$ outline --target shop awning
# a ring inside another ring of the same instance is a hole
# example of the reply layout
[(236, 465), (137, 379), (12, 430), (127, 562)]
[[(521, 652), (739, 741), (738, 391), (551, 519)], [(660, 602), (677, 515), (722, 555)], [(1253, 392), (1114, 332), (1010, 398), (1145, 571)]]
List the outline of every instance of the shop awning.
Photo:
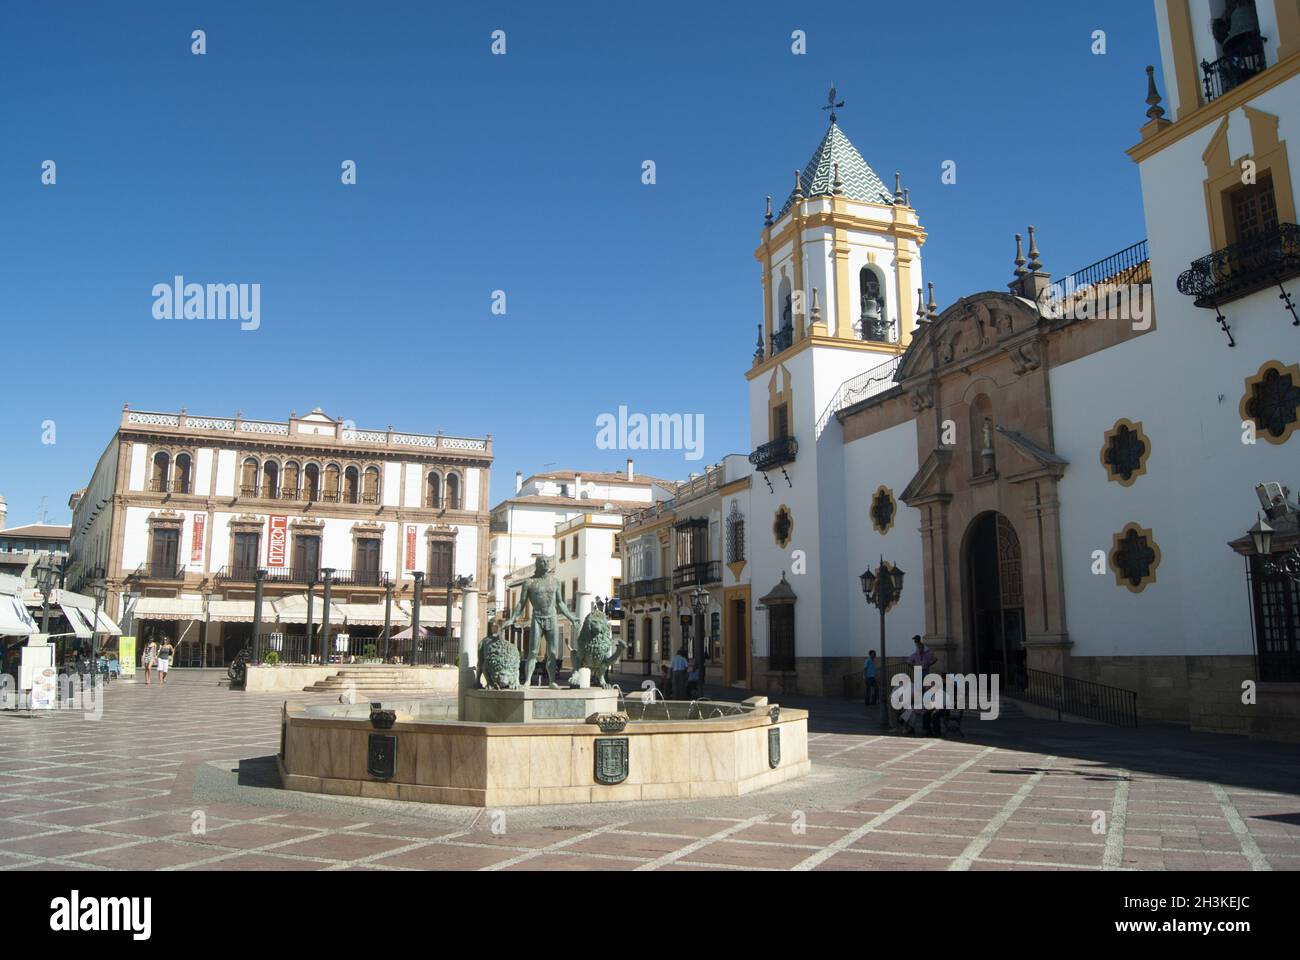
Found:
[[(433, 604), (426, 602), (421, 605), (420, 614), (421, 627), (446, 625), (446, 604)], [(400, 602), (404, 610), (404, 619), (402, 623), (409, 626), (412, 619), (410, 601), (404, 600)], [(454, 603), (452, 610), (452, 621), (453, 625), (460, 623), (460, 603)]]
[[(373, 626), (383, 626), (385, 619), (385, 603), (342, 603), (334, 605), (345, 618), (348, 625)], [(391, 608), (391, 624), (396, 627), (402, 627), (409, 624), (409, 615), (400, 604), (395, 602)]]
[(94, 606), (86, 606), (82, 603), (70, 599), (66, 596), (61, 600), (60, 605), (71, 622), (73, 617), (68, 610), (75, 610), (76, 614), (81, 622), (80, 627), (74, 624), (74, 630), (80, 638), (82, 626), (89, 632), (93, 624), (97, 624), (95, 632), (112, 636), (121, 636), (122, 632), (120, 628), (102, 609), (96, 610)]
[(0, 595), (0, 636), (29, 636), (38, 632), (37, 626), (28, 613), (24, 604), (17, 597), (6, 595)]
[[(209, 602), (208, 616), (212, 622), (254, 623), (254, 600), (216, 600)], [(274, 621), (275, 617), (275, 612), (270, 600), (264, 600), (262, 610), (262, 618), (264, 623)]]
[(175, 598), (139, 597), (131, 611), (136, 619), (177, 621), (192, 620), (202, 621), (205, 617), (202, 600), (197, 598)]
[(80, 639), (89, 639), (93, 634), (88, 618), (84, 616), (78, 608), (70, 604), (63, 603), (58, 604), (76, 637)]
[[(264, 617), (268, 620), (275, 619), (282, 623), (307, 624), (307, 594), (291, 595), (276, 599), (271, 605), (274, 610), (274, 618), (264, 612)], [(312, 612), (311, 621), (314, 628), (318, 627), (324, 619), (324, 607), (323, 596), (314, 596), (312, 602)], [(340, 625), (345, 621), (339, 604), (331, 602), (330, 620), (332, 625)]]

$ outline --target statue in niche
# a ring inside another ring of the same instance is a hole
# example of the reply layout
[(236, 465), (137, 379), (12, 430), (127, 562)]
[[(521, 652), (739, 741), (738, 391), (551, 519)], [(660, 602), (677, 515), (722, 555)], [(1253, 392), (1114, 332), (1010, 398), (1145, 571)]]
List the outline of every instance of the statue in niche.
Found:
[(993, 445), (993, 427), (991, 418), (985, 417), (982, 426), (982, 442), (981, 457), (984, 476), (995, 472), (995, 455)]

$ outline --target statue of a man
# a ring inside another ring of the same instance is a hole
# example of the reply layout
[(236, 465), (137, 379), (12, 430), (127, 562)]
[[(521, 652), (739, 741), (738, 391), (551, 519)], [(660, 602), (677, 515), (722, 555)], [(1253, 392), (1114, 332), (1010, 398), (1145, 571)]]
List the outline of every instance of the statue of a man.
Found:
[(524, 684), (529, 682), (539, 654), (541, 640), (544, 635), (547, 642), (546, 667), (549, 687), (558, 688), (557, 678), (558, 666), (556, 655), (560, 648), (556, 617), (557, 612), (567, 618), (576, 630), (578, 623), (577, 617), (565, 604), (560, 594), (558, 581), (550, 572), (550, 560), (540, 555), (536, 560), (534, 576), (525, 582), (516, 609), (502, 628), (513, 626), (519, 619), (527, 602), (532, 604), (531, 620), (532, 628), (531, 638), (523, 674)]

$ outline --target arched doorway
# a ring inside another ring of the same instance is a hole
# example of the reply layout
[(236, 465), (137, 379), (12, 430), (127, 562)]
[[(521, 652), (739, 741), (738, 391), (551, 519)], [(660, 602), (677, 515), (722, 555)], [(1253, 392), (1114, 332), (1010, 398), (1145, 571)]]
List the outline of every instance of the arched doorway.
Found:
[(989, 512), (976, 517), (967, 532), (964, 566), (967, 628), (976, 671), (985, 674), (999, 674), (1006, 685), (1018, 685), (1023, 681), (1025, 664), (1025, 622), (1020, 542), (1009, 520), (998, 512)]

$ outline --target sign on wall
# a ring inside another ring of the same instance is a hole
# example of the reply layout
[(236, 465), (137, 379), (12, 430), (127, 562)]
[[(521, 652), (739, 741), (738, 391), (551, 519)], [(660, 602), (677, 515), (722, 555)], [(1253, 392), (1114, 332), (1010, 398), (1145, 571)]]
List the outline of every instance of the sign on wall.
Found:
[(288, 520), (287, 516), (271, 516), (269, 525), (268, 548), (268, 554), (267, 565), (273, 567), (285, 567), (286, 558), (287, 526)]
[(405, 570), (414, 572), (416, 560), (416, 548), (417, 536), (416, 538), (417, 527), (413, 525), (408, 525), (406, 529), (406, 547)]
[(197, 563), (203, 561), (204, 545), (205, 523), (206, 519), (205, 515), (195, 514), (193, 518), (193, 528), (191, 561)]

